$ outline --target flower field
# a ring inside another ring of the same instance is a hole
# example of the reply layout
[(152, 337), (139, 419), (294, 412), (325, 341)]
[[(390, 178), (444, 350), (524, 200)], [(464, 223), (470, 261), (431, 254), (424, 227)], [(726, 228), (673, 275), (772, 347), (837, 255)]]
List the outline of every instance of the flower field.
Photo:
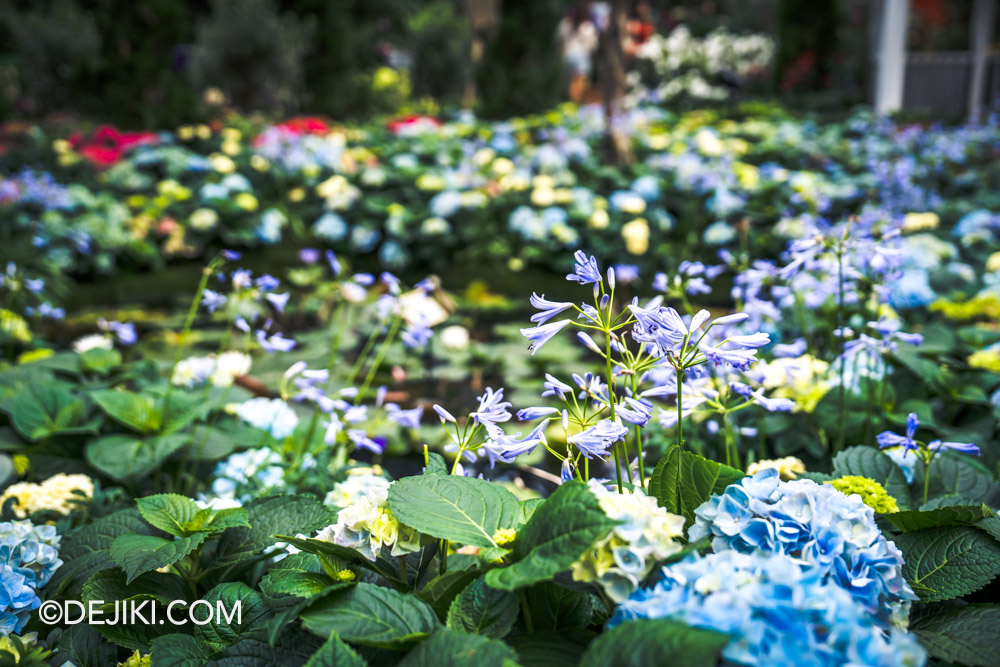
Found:
[[(0, 658), (17, 665), (649, 665), (997, 665), (1000, 615), (1000, 444), (1000, 120), (973, 125), (908, 124), (858, 112), (837, 120), (808, 117), (756, 102), (727, 109), (676, 113), (640, 105), (621, 119), (636, 160), (618, 168), (601, 161), (602, 114), (588, 105), (498, 122), (417, 115), (345, 125), (305, 116), (278, 123), (240, 115), (163, 132), (123, 132), (111, 127), (7, 125), (0, 129), (0, 636)], [(125, 601), (175, 622), (110, 622)], [(69, 620), (71, 600), (89, 613), (89, 623)], [(215, 606), (241, 610), (238, 619), (212, 617)]]

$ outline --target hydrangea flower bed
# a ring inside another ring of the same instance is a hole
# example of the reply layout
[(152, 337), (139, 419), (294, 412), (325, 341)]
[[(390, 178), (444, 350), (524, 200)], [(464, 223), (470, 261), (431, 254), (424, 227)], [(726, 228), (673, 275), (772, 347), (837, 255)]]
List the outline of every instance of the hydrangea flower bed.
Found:
[[(458, 665), (644, 665), (666, 659), (682, 665), (998, 664), (1000, 541), (997, 423), (1000, 412), (1000, 208), (995, 200), (997, 125), (914, 129), (861, 115), (823, 127), (771, 110), (724, 120), (703, 112), (667, 118), (637, 111), (628, 118), (642, 160), (620, 170), (599, 166), (595, 153), (600, 121), (591, 109), (565, 109), (543, 117), (488, 124), (465, 119), (334, 128), (313, 118), (260, 128), (241, 121), (132, 137), (111, 157), (57, 141), (3, 154), (43, 156), (49, 170), (17, 168), (0, 183), (0, 215), (9, 216), (11, 247), (35, 247), (27, 261), (10, 261), (0, 278), (0, 477), (0, 649), (25, 664)], [(183, 255), (197, 286), (177, 313), (82, 310), (60, 299), (53, 267), (84, 281), (91, 272), (127, 272)], [(511, 270), (543, 265), (551, 279), (511, 302), (485, 285), (452, 285), (424, 272), (462, 255)], [(109, 612), (114, 601), (141, 602), (164, 612), (175, 600), (193, 620), (185, 624), (72, 623), (42, 615), (42, 605), (74, 602)], [(261, 270), (248, 262), (248, 247), (290, 238), (304, 247)], [(206, 618), (198, 600), (242, 610), (239, 621)]]

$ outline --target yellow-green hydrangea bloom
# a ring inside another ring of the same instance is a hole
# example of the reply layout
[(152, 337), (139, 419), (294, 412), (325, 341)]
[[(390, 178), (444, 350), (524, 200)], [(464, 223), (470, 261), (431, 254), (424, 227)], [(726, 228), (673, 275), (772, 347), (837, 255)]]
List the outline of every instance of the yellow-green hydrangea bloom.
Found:
[(826, 482), (845, 495), (858, 494), (863, 502), (872, 508), (878, 513), (893, 513), (899, 511), (896, 499), (889, 495), (883, 486), (874, 480), (862, 476), (850, 475)]

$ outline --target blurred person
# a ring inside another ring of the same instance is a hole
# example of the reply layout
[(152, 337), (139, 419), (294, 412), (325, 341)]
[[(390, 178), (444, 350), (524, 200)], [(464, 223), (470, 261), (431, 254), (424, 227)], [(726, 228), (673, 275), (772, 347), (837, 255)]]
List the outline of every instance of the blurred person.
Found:
[(656, 33), (656, 21), (649, 0), (639, 0), (634, 4), (632, 14), (628, 22), (628, 44), (626, 52), (632, 55)]
[(572, 9), (560, 23), (558, 29), (558, 37), (561, 44), (563, 58), (570, 75), (568, 94), (571, 101), (578, 103), (584, 100), (588, 90), (594, 54), (598, 46), (599, 37), (598, 32), (590, 17), (590, 9), (586, 3), (581, 3)]

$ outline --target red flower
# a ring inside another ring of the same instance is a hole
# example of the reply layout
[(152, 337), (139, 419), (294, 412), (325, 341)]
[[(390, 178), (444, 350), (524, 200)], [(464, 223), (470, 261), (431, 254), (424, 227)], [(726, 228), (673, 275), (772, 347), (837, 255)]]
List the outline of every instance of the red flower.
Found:
[(120, 132), (116, 127), (105, 125), (98, 128), (91, 137), (86, 138), (78, 132), (73, 134), (67, 139), (77, 152), (96, 166), (103, 168), (110, 166), (118, 162), (129, 149), (139, 145), (156, 143), (159, 139), (155, 133), (147, 132)]
[(437, 119), (431, 116), (423, 115), (409, 115), (401, 118), (390, 120), (387, 124), (389, 130), (396, 134), (406, 134), (428, 129), (432, 127), (436, 128), (440, 126), (441, 122)]

